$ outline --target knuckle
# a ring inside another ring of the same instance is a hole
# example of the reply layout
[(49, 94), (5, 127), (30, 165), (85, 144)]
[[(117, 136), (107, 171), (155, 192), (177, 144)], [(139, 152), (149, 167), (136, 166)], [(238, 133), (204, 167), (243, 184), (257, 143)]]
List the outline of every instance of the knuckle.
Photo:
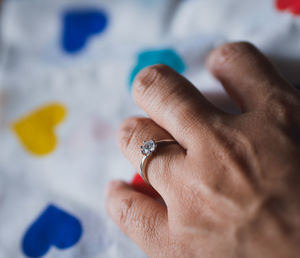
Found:
[(247, 42), (239, 42), (235, 43), (231, 43), (225, 44), (215, 50), (213, 60), (217, 60), (214, 63), (214, 69), (219, 70), (217, 69), (221, 69), (224, 66), (229, 65), (229, 66), (237, 60), (242, 56), (246, 55), (254, 51), (255, 51), (255, 47), (251, 44)]
[[(145, 233), (143, 235), (144, 238), (151, 237), (154, 233), (157, 225), (160, 224), (160, 214), (156, 212), (151, 212), (151, 216), (143, 215), (144, 209), (140, 210), (139, 200), (136, 196), (132, 196), (132, 197), (121, 200), (120, 210), (118, 218), (118, 222), (126, 232), (128, 230), (132, 231), (132, 230)], [(151, 208), (150, 206), (148, 212)]]
[(219, 161), (218, 165), (221, 172), (210, 181), (208, 183), (212, 191), (216, 193), (225, 193), (231, 195), (230, 191), (233, 190), (232, 186), (232, 181), (238, 183), (241, 195), (237, 197), (231, 196), (235, 199), (239, 199), (240, 205), (243, 201), (245, 196), (252, 196), (260, 187), (256, 182), (259, 177), (259, 166), (258, 162), (257, 149), (255, 144), (251, 137), (246, 133), (240, 130), (229, 128), (218, 129), (210, 132), (210, 143), (217, 147), (213, 149), (211, 153), (215, 159)]
[(118, 140), (120, 145), (123, 150), (127, 150), (131, 145), (133, 140), (138, 132), (140, 132), (146, 127), (148, 122), (147, 119), (143, 118), (130, 118), (126, 120), (125, 120), (120, 127), (118, 133)]
[(299, 110), (299, 100), (296, 99), (296, 96), (279, 91), (274, 91), (269, 93), (269, 94), (266, 98), (265, 103), (267, 103), (266, 108), (267, 115), (269, 115), (272, 119), (276, 121), (280, 124), (284, 126), (288, 126), (294, 123), (296, 119), (294, 118), (295, 110)]
[(136, 94), (142, 94), (142, 95), (146, 94), (147, 89), (152, 88), (150, 87), (154, 85), (158, 82), (161, 81), (163, 77), (167, 74), (170, 69), (168, 66), (162, 64), (159, 64), (151, 66), (145, 68), (137, 75), (133, 85), (133, 93)]
[(145, 236), (149, 236), (154, 235), (154, 234), (156, 227), (160, 222), (160, 217), (158, 213), (154, 213), (150, 216), (141, 216), (141, 218), (139, 222), (139, 224), (144, 231), (145, 232)]
[(119, 224), (124, 226), (125, 228), (129, 226), (132, 222), (132, 217), (134, 206), (134, 202), (135, 202), (134, 198), (130, 197), (130, 198), (123, 199), (120, 204), (120, 211), (118, 215), (118, 220)]

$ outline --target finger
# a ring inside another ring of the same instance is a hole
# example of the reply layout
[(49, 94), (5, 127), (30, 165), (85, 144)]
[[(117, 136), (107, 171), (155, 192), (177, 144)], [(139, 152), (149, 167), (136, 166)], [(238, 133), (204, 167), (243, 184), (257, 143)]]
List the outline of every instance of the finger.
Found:
[(166, 207), (149, 197), (135, 191), (126, 183), (118, 181), (115, 181), (110, 183), (107, 194), (106, 203), (106, 208), (109, 214), (114, 221), (121, 229), (129, 237), (147, 254), (154, 257), (154, 251), (161, 250), (160, 248), (166, 243), (167, 235), (167, 211)]
[[(184, 161), (185, 155), (185, 151), (179, 144), (170, 144), (163, 146), (160, 145), (153, 155), (150, 157), (146, 167), (146, 171), (150, 183), (160, 194), (167, 203), (168, 196), (170, 192), (178, 183), (179, 171)], [(155, 139), (154, 140), (172, 139), (172, 136), (150, 119), (144, 118), (131, 118), (124, 121), (118, 132), (118, 139), (121, 150), (137, 170), (139, 171), (141, 161), (143, 157), (140, 147), (145, 140)]]
[(251, 44), (244, 42), (226, 44), (212, 51), (207, 60), (207, 65), (213, 74), (222, 84), (232, 98), (241, 108), (244, 111), (252, 110), (267, 103), (268, 98), (281, 93), (283, 91), (292, 89), (290, 85), (285, 81), (266, 57)]
[(192, 148), (195, 144), (195, 138), (199, 133), (199, 129), (204, 127), (212, 120), (218, 116), (216, 115), (222, 113), (207, 100), (203, 96), (194, 86), (179, 74), (170, 68), (164, 65), (155, 65), (144, 69), (137, 76), (133, 85), (133, 95), (136, 102), (154, 121), (169, 132), (185, 149)]

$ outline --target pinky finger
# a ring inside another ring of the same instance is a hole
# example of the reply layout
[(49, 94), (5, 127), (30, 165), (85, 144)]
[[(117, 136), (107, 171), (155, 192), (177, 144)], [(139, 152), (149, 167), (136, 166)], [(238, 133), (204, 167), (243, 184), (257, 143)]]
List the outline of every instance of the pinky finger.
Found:
[(157, 251), (162, 250), (166, 243), (168, 230), (167, 229), (167, 208), (163, 205), (150, 197), (136, 191), (127, 184), (121, 181), (114, 181), (109, 184), (107, 197), (106, 200), (106, 207), (109, 214), (114, 221), (128, 237), (129, 237), (148, 255), (152, 257), (157, 257)]

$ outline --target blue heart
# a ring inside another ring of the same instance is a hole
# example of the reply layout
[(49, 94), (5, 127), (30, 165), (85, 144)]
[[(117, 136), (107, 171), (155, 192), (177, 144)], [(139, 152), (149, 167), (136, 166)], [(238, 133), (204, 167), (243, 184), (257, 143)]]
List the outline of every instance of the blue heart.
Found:
[(78, 242), (82, 234), (82, 227), (80, 221), (76, 218), (70, 214), (58, 208), (53, 205), (49, 205), (43, 212), (39, 217), (29, 228), (25, 234), (22, 244), (22, 248), (25, 255), (29, 257), (39, 257), (44, 255), (47, 253), (51, 246), (55, 246), (60, 249), (64, 249), (68, 248), (72, 246)]
[(98, 34), (104, 31), (107, 26), (108, 20), (107, 15), (101, 10), (94, 9), (78, 9), (68, 10), (64, 12), (63, 19), (62, 42), (62, 46), (65, 51), (69, 53), (74, 53), (80, 51), (86, 44), (86, 43), (91, 36)]
[(129, 88), (131, 89), (132, 84), (136, 75), (144, 68), (151, 65), (159, 64), (163, 64), (167, 65), (179, 73), (183, 73), (185, 69), (185, 65), (182, 59), (181, 58), (174, 50), (170, 49), (160, 49), (156, 50), (149, 50), (139, 53), (136, 66), (134, 68), (131, 73), (129, 81)]

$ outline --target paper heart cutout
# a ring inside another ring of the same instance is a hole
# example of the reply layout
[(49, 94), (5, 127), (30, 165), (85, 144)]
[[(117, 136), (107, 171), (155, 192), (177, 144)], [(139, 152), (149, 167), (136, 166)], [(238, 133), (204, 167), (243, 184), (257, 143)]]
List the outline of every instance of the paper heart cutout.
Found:
[(37, 219), (29, 228), (25, 234), (23, 239), (22, 246), (23, 251), (26, 256), (31, 257), (40, 257), (46, 254), (52, 246), (62, 249), (70, 248), (78, 242), (82, 234), (82, 227), (80, 221), (72, 215), (53, 205), (49, 205), (44, 211)]
[(67, 10), (64, 14), (63, 20), (62, 41), (62, 46), (65, 51), (69, 53), (74, 53), (80, 51), (86, 44), (89, 38), (94, 35), (98, 34), (104, 31), (107, 26), (108, 20), (107, 15), (101, 10), (94, 9), (75, 9)]
[(136, 173), (131, 182), (131, 186), (137, 191), (145, 194), (151, 197), (156, 198), (160, 197), (160, 196), (154, 188), (146, 184), (143, 180), (141, 176), (137, 173)]
[(142, 51), (138, 56), (136, 65), (132, 71), (129, 79), (129, 83), (130, 91), (135, 78), (138, 73), (145, 67), (157, 64), (164, 64), (170, 67), (179, 73), (183, 73), (185, 70), (185, 65), (182, 59), (174, 50), (170, 49), (158, 49), (154, 50), (150, 50)]
[(296, 15), (300, 15), (300, 0), (276, 0), (276, 6), (278, 10), (282, 11), (287, 10), (291, 12), (291, 13)]
[(12, 127), (18, 138), (21, 142), (24, 147), (30, 152), (36, 155), (44, 155), (49, 153), (54, 150), (57, 144), (57, 138), (54, 131), (56, 126), (63, 121), (66, 113), (66, 109), (63, 105), (54, 103), (45, 106), (24, 117), (13, 123)]

